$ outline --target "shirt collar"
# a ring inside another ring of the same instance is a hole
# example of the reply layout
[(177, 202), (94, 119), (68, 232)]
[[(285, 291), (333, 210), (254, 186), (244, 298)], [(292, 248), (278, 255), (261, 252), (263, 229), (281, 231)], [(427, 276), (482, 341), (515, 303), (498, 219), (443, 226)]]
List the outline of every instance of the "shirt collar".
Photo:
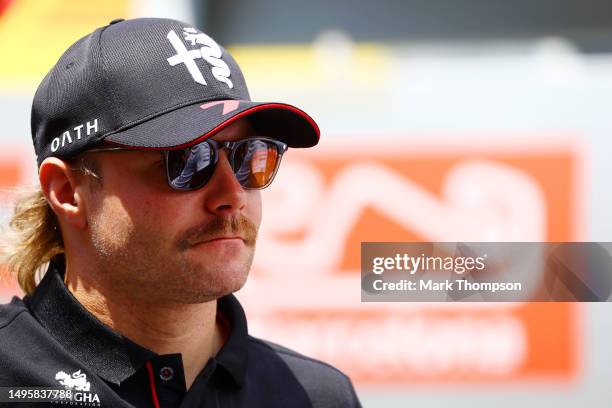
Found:
[[(63, 279), (65, 265), (63, 256), (58, 256), (51, 262), (45, 275), (31, 296), (26, 296), (24, 300), (36, 318), (59, 343), (79, 361), (92, 369), (101, 377), (110, 383), (119, 384), (137, 372), (146, 362), (155, 357), (156, 353), (138, 345), (105, 325), (89, 312), (72, 294), (65, 285)], [(243, 385), (246, 372), (248, 337), (246, 317), (238, 300), (231, 294), (218, 300), (218, 310), (231, 326), (230, 334), (222, 348), (214, 359), (226, 371), (238, 386)]]

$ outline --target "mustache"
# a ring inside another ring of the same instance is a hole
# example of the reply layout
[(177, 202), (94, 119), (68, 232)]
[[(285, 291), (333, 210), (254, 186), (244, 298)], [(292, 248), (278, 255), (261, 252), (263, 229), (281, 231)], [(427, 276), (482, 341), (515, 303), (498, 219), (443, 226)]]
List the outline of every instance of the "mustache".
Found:
[(177, 242), (179, 248), (183, 250), (187, 249), (195, 244), (224, 236), (237, 236), (241, 238), (247, 246), (254, 246), (257, 238), (258, 228), (253, 222), (243, 215), (230, 218), (224, 217), (217, 217), (206, 223), (188, 229), (181, 235)]

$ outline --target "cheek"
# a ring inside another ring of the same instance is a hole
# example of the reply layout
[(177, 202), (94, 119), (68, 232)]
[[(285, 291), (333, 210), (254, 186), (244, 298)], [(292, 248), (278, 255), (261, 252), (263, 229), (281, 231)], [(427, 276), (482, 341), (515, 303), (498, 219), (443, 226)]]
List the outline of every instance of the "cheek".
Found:
[(161, 211), (160, 199), (155, 195), (142, 190), (132, 182), (131, 186), (115, 185), (103, 186), (101, 191), (92, 197), (91, 203), (90, 214), (97, 226), (117, 232), (117, 238), (123, 240), (127, 234), (136, 230), (140, 230), (144, 227), (153, 226), (163, 220), (174, 219), (176, 210), (170, 205), (165, 206), (171, 209), (170, 213), (165, 213)]
[(134, 228), (134, 224), (132, 219), (126, 211), (121, 202), (115, 197), (105, 197), (98, 202), (91, 210), (88, 215), (88, 221), (93, 244), (101, 253), (108, 253), (116, 251), (128, 242), (133, 234)]
[(141, 234), (152, 234), (151, 238), (158, 237), (170, 237), (194, 219), (188, 215), (193, 213), (184, 202), (160, 194), (151, 194), (151, 192), (141, 191), (133, 191), (129, 197), (124, 196), (121, 205), (124, 212)]
[(117, 211), (125, 213), (136, 225), (150, 225), (152, 226), (177, 219), (181, 214), (181, 207), (173, 197), (165, 194), (166, 183), (160, 184), (159, 180), (155, 179), (156, 172), (148, 172), (143, 174), (116, 176), (105, 186), (105, 191), (108, 199), (116, 209)]
[(246, 215), (249, 219), (259, 227), (261, 223), (262, 217), (262, 207), (261, 192), (258, 190), (251, 190), (247, 192), (248, 196), (248, 201)]

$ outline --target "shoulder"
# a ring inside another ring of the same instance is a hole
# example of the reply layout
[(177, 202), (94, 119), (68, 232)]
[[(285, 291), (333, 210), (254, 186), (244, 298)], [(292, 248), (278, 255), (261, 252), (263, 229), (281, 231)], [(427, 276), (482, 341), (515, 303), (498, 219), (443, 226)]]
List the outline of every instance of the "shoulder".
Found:
[(269, 341), (249, 336), (249, 341), (253, 350), (257, 350), (258, 354), (267, 354), (281, 359), (300, 383), (310, 397), (314, 407), (360, 407), (354, 388), (348, 376), (333, 366), (316, 359), (308, 357), (290, 349)]
[(25, 305), (21, 299), (17, 297), (13, 297), (9, 303), (5, 304), (0, 304), (0, 330), (6, 330), (15, 320), (19, 315), (25, 312), (29, 312)]

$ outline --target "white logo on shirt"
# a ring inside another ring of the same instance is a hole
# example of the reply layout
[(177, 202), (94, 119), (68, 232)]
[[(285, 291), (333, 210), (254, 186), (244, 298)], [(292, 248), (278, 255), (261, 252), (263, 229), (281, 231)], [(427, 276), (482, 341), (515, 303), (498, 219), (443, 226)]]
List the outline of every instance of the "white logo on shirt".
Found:
[(183, 63), (194, 80), (194, 81), (203, 85), (207, 84), (201, 72), (194, 61), (199, 58), (203, 59), (212, 66), (211, 71), (215, 79), (226, 84), (230, 89), (233, 88), (233, 82), (228, 78), (232, 75), (227, 64), (221, 59), (222, 51), (220, 47), (212, 38), (192, 27), (188, 27), (183, 29), (184, 42), (189, 42), (192, 46), (201, 45), (201, 48), (188, 50), (184, 43), (173, 29), (167, 34), (167, 38), (178, 53), (166, 59), (172, 67)]
[(62, 405), (94, 406), (97, 407), (101, 406), (100, 399), (97, 393), (90, 392), (91, 388), (91, 384), (87, 379), (86, 374), (79, 370), (71, 374), (63, 371), (56, 372), (55, 379), (67, 390), (62, 392), (57, 400), (53, 402)]
[(67, 388), (73, 389), (77, 391), (90, 391), (90, 383), (86, 379), (86, 374), (82, 373), (80, 369), (71, 375), (63, 371), (59, 371), (56, 375), (54, 379), (59, 381), (59, 383)]

